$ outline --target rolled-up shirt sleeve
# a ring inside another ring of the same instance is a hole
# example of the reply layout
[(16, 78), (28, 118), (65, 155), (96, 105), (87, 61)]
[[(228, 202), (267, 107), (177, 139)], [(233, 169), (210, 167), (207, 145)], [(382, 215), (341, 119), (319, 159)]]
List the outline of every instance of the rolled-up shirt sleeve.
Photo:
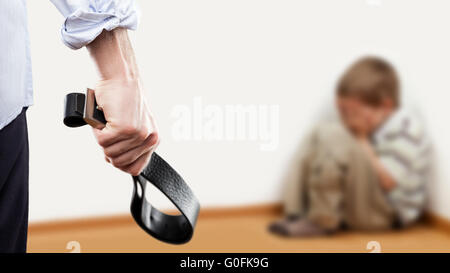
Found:
[(138, 19), (138, 10), (134, 0), (50, 0), (65, 18), (64, 22), (61, 29), (61, 34), (64, 44), (73, 49), (78, 49), (90, 43), (104, 30), (110, 31), (118, 27), (121, 27), (133, 30), (137, 29)]

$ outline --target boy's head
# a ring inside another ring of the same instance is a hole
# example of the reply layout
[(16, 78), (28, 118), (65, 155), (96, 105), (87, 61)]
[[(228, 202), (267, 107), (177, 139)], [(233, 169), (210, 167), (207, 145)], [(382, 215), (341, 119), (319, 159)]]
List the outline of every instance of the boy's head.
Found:
[(399, 93), (400, 86), (396, 71), (390, 63), (378, 57), (366, 57), (359, 60), (351, 66), (349, 68), (340, 79), (337, 86), (337, 105), (342, 119), (346, 126), (355, 133), (369, 135), (389, 117), (400, 105), (400, 91)]

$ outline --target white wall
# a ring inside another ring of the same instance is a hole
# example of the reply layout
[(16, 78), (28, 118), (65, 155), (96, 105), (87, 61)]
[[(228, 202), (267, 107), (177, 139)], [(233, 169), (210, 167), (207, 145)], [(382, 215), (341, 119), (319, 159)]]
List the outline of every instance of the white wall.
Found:
[[(192, 187), (203, 205), (234, 205), (279, 200), (280, 181), (295, 147), (325, 101), (331, 98), (334, 81), (345, 66), (360, 54), (373, 53), (388, 57), (398, 68), (403, 79), (405, 90), (419, 101), (427, 117), (437, 147), (441, 170), (439, 178), (432, 186), (432, 210), (450, 219), (450, 195), (449, 170), (445, 168), (450, 159), (449, 91), (450, 59), (450, 2), (446, 0), (370, 0), (302, 0), (229, 0), (225, 1), (197, 0), (141, 1), (142, 18), (139, 30), (132, 35), (145, 86), (163, 138), (159, 151), (184, 177)], [(31, 150), (30, 197), (30, 220), (38, 220), (121, 213), (128, 212), (132, 185), (131, 178), (106, 164), (89, 128), (69, 129), (62, 125), (62, 107), (64, 94), (81, 90), (95, 83), (96, 74), (85, 50), (71, 51), (60, 42), (59, 30), (63, 19), (49, 1), (28, 1), (34, 74), (35, 104), (28, 112)], [(203, 103), (223, 106), (230, 104), (279, 104), (279, 146), (274, 152), (260, 151), (258, 142), (246, 141), (174, 141), (172, 129), (175, 119), (170, 115), (176, 105), (182, 104), (192, 107), (194, 97), (202, 97)]]

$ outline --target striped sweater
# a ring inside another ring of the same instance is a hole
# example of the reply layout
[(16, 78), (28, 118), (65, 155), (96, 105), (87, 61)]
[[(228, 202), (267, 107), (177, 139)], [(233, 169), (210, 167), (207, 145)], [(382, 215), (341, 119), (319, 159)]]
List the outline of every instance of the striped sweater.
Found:
[(430, 153), (430, 143), (425, 130), (424, 123), (417, 110), (410, 108), (404, 108), (399, 110), (395, 113), (378, 129), (373, 138), (375, 148), (382, 164), (392, 176), (396, 182), (397, 186), (388, 195), (389, 199), (396, 211), (401, 224), (407, 225), (413, 222), (419, 217), (425, 206), (426, 196), (425, 185), (429, 177)]

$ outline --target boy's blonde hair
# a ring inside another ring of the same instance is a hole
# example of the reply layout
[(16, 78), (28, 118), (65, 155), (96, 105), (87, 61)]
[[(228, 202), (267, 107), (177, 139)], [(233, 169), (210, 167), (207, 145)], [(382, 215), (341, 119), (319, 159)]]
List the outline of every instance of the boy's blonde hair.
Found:
[(337, 86), (337, 95), (341, 97), (355, 97), (372, 106), (379, 106), (382, 102), (383, 99), (388, 98), (392, 100), (394, 107), (398, 107), (400, 103), (399, 81), (394, 67), (388, 62), (378, 57), (365, 57), (352, 64), (340, 79)]

